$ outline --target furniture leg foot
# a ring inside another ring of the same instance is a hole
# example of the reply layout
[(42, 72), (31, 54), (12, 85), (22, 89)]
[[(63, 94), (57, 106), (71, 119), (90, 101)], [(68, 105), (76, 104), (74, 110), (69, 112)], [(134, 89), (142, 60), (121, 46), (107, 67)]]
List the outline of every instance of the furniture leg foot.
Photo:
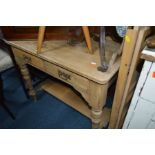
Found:
[(102, 110), (96, 110), (92, 109), (91, 113), (92, 117), (92, 127), (93, 129), (97, 129), (101, 128), (101, 120), (102, 114)]

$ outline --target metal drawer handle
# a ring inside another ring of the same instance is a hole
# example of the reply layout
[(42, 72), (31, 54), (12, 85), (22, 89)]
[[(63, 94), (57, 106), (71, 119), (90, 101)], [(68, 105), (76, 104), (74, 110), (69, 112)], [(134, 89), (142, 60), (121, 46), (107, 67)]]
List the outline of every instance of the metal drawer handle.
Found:
[(24, 54), (23, 58), (26, 63), (31, 63), (31, 57), (29, 57), (25, 55)]
[(71, 80), (71, 75), (68, 74), (62, 71), (58, 70), (58, 76), (62, 79), (66, 81)]

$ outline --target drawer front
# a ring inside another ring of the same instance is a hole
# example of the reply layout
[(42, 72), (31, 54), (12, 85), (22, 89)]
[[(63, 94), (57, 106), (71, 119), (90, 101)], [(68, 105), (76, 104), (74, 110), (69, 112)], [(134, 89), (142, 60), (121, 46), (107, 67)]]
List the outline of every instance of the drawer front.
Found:
[(14, 48), (12, 48), (13, 50), (13, 52), (17, 61), (21, 61), (20, 60), (25, 62), (33, 66), (43, 70), (44, 68), (44, 61), (41, 59), (37, 57), (27, 53), (24, 51)]
[(71, 85), (76, 89), (81, 92), (82, 90), (82, 92), (86, 92), (88, 90), (89, 86), (89, 80), (78, 75), (64, 69), (60, 67), (45, 61), (44, 64), (46, 72), (55, 77), (56, 78), (57, 78)]
[(37, 57), (27, 53), (27, 52), (14, 48), (12, 48), (17, 62), (24, 61), (29, 64), (49, 74), (58, 79), (59, 79), (64, 82), (69, 84), (74, 87), (77, 91), (79, 91), (84, 98), (89, 100), (89, 80), (74, 73), (60, 67), (54, 64), (48, 62)]

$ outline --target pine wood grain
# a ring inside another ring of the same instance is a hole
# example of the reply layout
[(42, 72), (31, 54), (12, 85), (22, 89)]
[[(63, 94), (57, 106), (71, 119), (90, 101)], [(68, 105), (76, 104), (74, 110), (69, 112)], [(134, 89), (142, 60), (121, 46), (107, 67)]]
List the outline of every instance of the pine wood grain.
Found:
[(123, 96), (121, 103), (121, 108), (120, 106), (119, 114), (116, 126), (116, 128), (121, 128), (122, 123), (120, 123), (120, 120), (124, 120), (123, 119), (123, 118), (121, 119), (123, 110), (125, 106), (126, 103), (127, 105), (127, 99), (130, 89), (129, 89), (132, 84), (133, 83), (135, 83), (133, 82), (137, 80), (134, 77), (134, 76), (136, 69), (138, 60), (140, 57), (140, 53), (143, 47), (143, 44), (147, 35), (148, 35), (149, 29), (144, 27), (145, 28), (138, 29), (138, 35), (135, 48), (132, 58), (132, 61), (130, 67), (129, 73), (128, 75), (126, 84)]
[(119, 108), (120, 110), (121, 103), (123, 96), (127, 79), (128, 73), (130, 66), (134, 50), (137, 38), (138, 32), (138, 30), (135, 30), (129, 29), (127, 32), (128, 39), (126, 39), (124, 44), (123, 51), (121, 59), (121, 62), (118, 77), (116, 87), (114, 98), (112, 109), (112, 111), (110, 121), (109, 128), (115, 128), (116, 126), (119, 113)]
[[(36, 45), (37, 41), (9, 41), (8, 43), (14, 47), (23, 50), (32, 55), (36, 56), (49, 62), (52, 63), (76, 73), (82, 76), (92, 80), (101, 84), (103, 84), (110, 80), (116, 73), (118, 71), (120, 63), (120, 59), (118, 58), (109, 71), (105, 72), (104, 73), (97, 70), (97, 68), (100, 64), (99, 51), (98, 44), (95, 42), (93, 42), (95, 47), (94, 54), (92, 55), (88, 53), (88, 50), (84, 43), (80, 44), (76, 46), (72, 46), (68, 45), (65, 41), (46, 41), (44, 42), (44, 46), (42, 48), (42, 52), (39, 54), (37, 54)], [(111, 58), (112, 54), (117, 51), (120, 47), (120, 44), (113, 41), (109, 39), (107, 39), (106, 46), (106, 58), (108, 62)], [(96, 63), (96, 65), (91, 65), (92, 61)]]

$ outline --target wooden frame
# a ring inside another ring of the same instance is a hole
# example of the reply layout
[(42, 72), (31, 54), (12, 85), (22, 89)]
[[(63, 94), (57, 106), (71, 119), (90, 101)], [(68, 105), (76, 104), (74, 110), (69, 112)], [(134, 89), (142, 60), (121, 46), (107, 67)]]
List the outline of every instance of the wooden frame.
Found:
[(120, 107), (121, 100), (123, 96), (124, 89), (126, 82), (127, 75), (131, 61), (131, 59), (134, 49), (137, 37), (138, 32), (134, 30), (128, 30), (127, 32), (127, 36), (129, 37), (132, 42), (129, 43), (126, 39), (125, 41), (123, 49), (123, 53), (121, 59), (122, 60), (121, 63), (119, 71), (118, 78), (116, 86), (115, 94), (113, 104), (112, 110), (110, 123), (109, 127), (112, 128), (114, 128), (116, 122), (115, 119), (117, 119), (118, 112)]
[(147, 27), (134, 27), (134, 29), (129, 31), (132, 31), (132, 34), (133, 38), (131, 38), (131, 34), (126, 33), (130, 40), (127, 40), (132, 42), (132, 45), (130, 46), (129, 47), (126, 39), (123, 51), (122, 59), (119, 72), (118, 78), (116, 86), (115, 94), (113, 103), (111, 116), (110, 121), (109, 128), (121, 128), (123, 124), (123, 120), (124, 120), (128, 105), (127, 105), (131, 98), (136, 84), (135, 80), (135, 72), (139, 56), (139, 52), (140, 52), (143, 45), (145, 39), (148, 34), (149, 30), (149, 28)]

